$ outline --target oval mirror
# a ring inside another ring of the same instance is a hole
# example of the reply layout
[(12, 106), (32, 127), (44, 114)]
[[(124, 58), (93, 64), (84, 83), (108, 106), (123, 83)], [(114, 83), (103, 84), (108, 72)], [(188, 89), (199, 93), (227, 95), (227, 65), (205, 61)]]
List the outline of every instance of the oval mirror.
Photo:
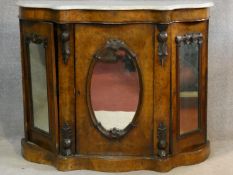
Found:
[(131, 126), (133, 126), (134, 117), (135, 117), (139, 102), (140, 90), (139, 73), (135, 55), (134, 55), (122, 41), (116, 40), (111, 40), (106, 43), (104, 48), (97, 52), (94, 58), (93, 71), (92, 71), (90, 87), (90, 96), (92, 113), (92, 117), (95, 124), (101, 132), (107, 136), (112, 138), (116, 138), (121, 136), (127, 133)]

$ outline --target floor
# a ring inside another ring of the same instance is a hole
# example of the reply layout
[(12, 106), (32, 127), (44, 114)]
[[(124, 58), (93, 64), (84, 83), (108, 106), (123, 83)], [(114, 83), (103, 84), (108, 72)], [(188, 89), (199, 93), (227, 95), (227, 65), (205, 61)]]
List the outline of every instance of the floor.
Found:
[(0, 159), (0, 169), (1, 175), (11, 175), (15, 174), (20, 175), (33, 175), (31, 174), (40, 175), (54, 175), (58, 174), (65, 175), (63, 174), (72, 175), (111, 175), (115, 174), (124, 175), (156, 175), (158, 174), (171, 175), (217, 175), (221, 174), (228, 175), (233, 175), (233, 168), (232, 164), (233, 160), (233, 140), (229, 141), (217, 141), (211, 142), (211, 154), (209, 158), (204, 162), (200, 164), (189, 166), (183, 167), (179, 167), (172, 170), (168, 173), (160, 173), (149, 171), (139, 171), (123, 173), (105, 173), (92, 171), (80, 170), (82, 171), (59, 172), (54, 168), (50, 166), (33, 163), (27, 161), (22, 158), (20, 151), (20, 138), (18, 137), (13, 139), (7, 139), (1, 136), (0, 141), (1, 154)]

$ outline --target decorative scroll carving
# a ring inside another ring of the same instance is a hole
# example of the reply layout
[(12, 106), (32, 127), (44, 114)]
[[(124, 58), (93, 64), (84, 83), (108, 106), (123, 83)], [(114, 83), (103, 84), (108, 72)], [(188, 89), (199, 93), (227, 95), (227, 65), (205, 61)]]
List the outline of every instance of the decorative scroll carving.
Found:
[(194, 43), (199, 44), (197, 45), (201, 45), (203, 42), (203, 34), (201, 33), (188, 33), (188, 34), (181, 36), (176, 36), (176, 42), (178, 47), (180, 47), (181, 43), (187, 44), (188, 45)]
[(69, 24), (62, 24), (61, 27), (62, 32), (61, 36), (62, 46), (62, 52), (63, 60), (64, 64), (67, 64), (69, 58), (71, 53), (70, 52), (70, 43), (69, 45), (70, 37), (69, 28)]
[(168, 35), (166, 31), (168, 26), (167, 24), (160, 24), (159, 26), (158, 24), (158, 29), (160, 33), (158, 35), (158, 43), (159, 41), (158, 49), (158, 53), (160, 65), (163, 66), (165, 62), (168, 55), (168, 53), (167, 48), (168, 50), (167, 43)]
[(164, 123), (162, 122), (160, 122), (158, 128), (157, 132), (158, 134), (158, 156), (161, 158), (165, 158), (167, 155), (166, 149), (167, 145), (166, 137), (167, 135), (167, 129)]
[(116, 128), (115, 127), (109, 130), (106, 130), (99, 121), (98, 123), (97, 121), (97, 126), (98, 128), (101, 132), (102, 133), (109, 138), (113, 139), (117, 139), (121, 137), (126, 134), (129, 130), (131, 128), (136, 126), (132, 123), (129, 124), (128, 127), (127, 127), (123, 130)]
[(117, 138), (121, 136), (122, 134), (122, 130), (116, 129), (118, 128), (114, 128), (108, 131), (109, 132), (109, 136), (112, 138)]
[(72, 149), (71, 151), (72, 141), (72, 128), (66, 123), (65, 123), (62, 128), (61, 130), (62, 138), (62, 143), (61, 147), (62, 145), (61, 154), (64, 156), (68, 156), (72, 155)]
[(111, 39), (107, 41), (105, 45), (101, 50), (97, 51), (97, 52), (94, 56), (94, 58), (101, 61), (110, 62), (116, 62), (118, 58), (117, 56), (121, 55), (117, 53), (116, 52), (120, 50), (127, 52), (127, 54), (129, 57), (129, 59), (136, 58), (136, 56), (128, 47), (123, 41), (116, 39)]
[(45, 49), (48, 45), (48, 39), (41, 36), (35, 33), (29, 33), (31, 34), (27, 34), (25, 37), (25, 41), (27, 45), (31, 42), (35, 43), (36, 44), (43, 44), (43, 45)]

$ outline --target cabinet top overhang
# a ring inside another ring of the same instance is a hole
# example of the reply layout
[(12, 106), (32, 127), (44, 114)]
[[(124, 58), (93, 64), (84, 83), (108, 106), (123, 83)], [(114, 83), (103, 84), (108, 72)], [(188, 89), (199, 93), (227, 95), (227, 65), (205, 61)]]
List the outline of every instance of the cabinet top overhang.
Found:
[(41, 8), (57, 10), (75, 10), (73, 9), (82, 10), (162, 10), (160, 11), (167, 10), (190, 9), (204, 8), (208, 8), (214, 5), (214, 3), (210, 1), (194, 0), (139, 0), (89, 0), (61, 1), (41, 0), (43, 1), (37, 0), (39, 1), (18, 1), (17, 4), (18, 6), (28, 8)]
[(178, 0), (159, 0), (161, 1), (155, 0), (96, 0), (56, 1), (37, 1), (18, 1), (19, 9), (19, 18), (23, 20), (46, 21), (54, 22), (59, 24), (66, 23), (136, 23), (167, 23), (180, 22), (203, 21), (209, 19), (209, 7), (215, 5), (210, 1)]

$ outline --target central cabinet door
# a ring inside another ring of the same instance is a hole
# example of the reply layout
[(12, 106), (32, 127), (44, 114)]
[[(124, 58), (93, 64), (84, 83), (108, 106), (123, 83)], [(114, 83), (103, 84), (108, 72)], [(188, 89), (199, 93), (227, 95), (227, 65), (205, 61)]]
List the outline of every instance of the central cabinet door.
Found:
[(131, 155), (144, 156), (153, 154), (153, 130), (154, 126), (153, 119), (153, 61), (154, 45), (153, 41), (154, 35), (154, 25), (147, 24), (101, 25), (77, 24), (75, 27), (75, 63), (76, 119), (76, 150), (77, 154), (101, 155), (101, 154), (114, 155)]

